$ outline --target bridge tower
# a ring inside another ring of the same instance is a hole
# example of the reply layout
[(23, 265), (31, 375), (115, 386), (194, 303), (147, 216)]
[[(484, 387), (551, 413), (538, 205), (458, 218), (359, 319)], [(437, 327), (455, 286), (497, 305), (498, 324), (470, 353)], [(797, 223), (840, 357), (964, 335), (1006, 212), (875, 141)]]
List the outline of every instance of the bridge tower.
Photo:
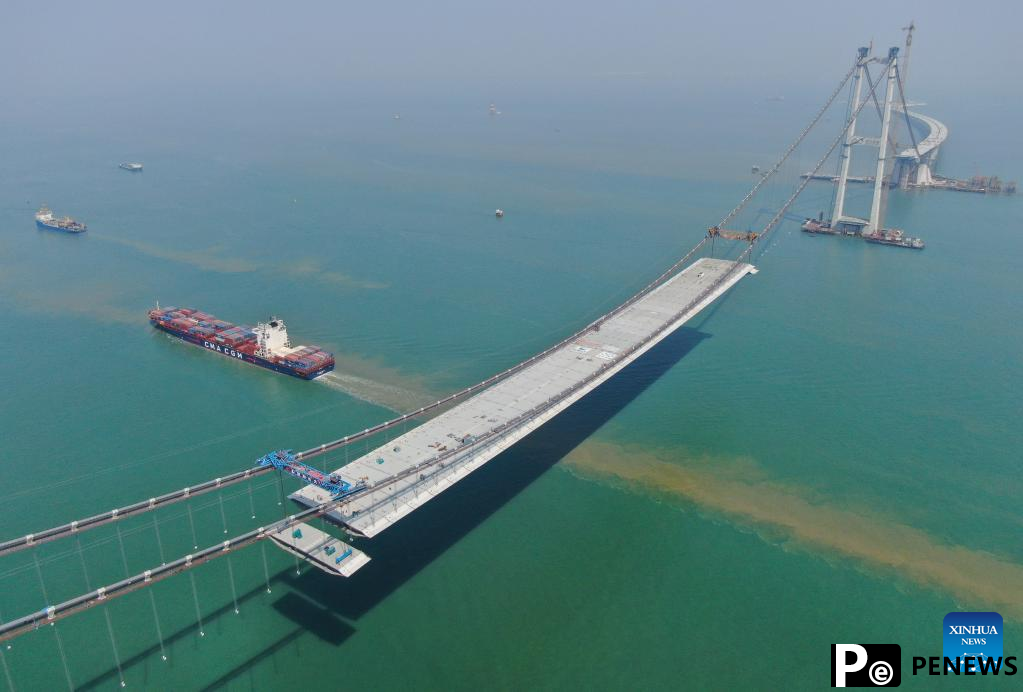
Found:
[[(900, 48), (892, 46), (886, 60), (871, 58), (869, 48), (859, 48), (853, 79), (852, 96), (847, 123), (848, 127), (840, 154), (840, 164), (836, 187), (831, 220), (809, 220), (803, 230), (848, 235), (860, 235), (881, 230), (883, 221), (883, 196), (888, 185), (885, 175), (888, 165), (897, 152), (891, 152), (888, 147), (895, 91), (898, 78), (896, 58)], [(860, 218), (846, 213), (846, 198), (853, 147), (861, 145), (878, 148), (876, 171), (873, 182), (874, 187), (869, 218)], [(879, 137), (862, 136), (856, 133), (857, 115), (863, 104), (862, 97), (863, 78), (867, 78), (872, 93), (881, 80), (876, 83), (871, 82), (867, 65), (872, 62), (882, 62), (887, 70), (886, 94), (882, 112), (882, 129)]]
[(856, 144), (856, 120), (859, 109), (862, 85), (862, 79), (869, 50), (867, 47), (859, 47), (858, 52), (856, 71), (853, 77), (852, 99), (849, 108), (851, 120), (840, 155), (840, 168), (833, 209), (833, 225), (840, 222), (843, 217), (847, 184), (853, 146)]
[(885, 184), (884, 180), (888, 154), (888, 141), (895, 89), (897, 80), (897, 56), (899, 51), (899, 47), (891, 47), (889, 51), (887, 68), (888, 72), (886, 96), (883, 110), (881, 131), (878, 144), (878, 155), (870, 217), (865, 232), (870, 233), (882, 230), (882, 214), (881, 205)]

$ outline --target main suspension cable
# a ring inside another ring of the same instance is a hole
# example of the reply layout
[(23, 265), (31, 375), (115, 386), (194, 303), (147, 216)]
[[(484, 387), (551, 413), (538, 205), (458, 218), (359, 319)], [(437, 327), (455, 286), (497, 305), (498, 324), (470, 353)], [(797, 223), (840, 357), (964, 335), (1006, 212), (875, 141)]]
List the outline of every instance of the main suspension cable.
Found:
[(897, 64), (896, 66), (896, 76), (902, 109), (914, 150), (918, 159), (922, 158), (921, 157), (917, 141), (911, 123), (907, 103), (905, 97), (901, 72)]
[(859, 65), (859, 57), (856, 62), (845, 75), (822, 107), (769, 171), (757, 181), (742, 200), (716, 224), (718, 228), (726, 228), (728, 223), (741, 211), (763, 185), (775, 174), (821, 118), (845, 86)]

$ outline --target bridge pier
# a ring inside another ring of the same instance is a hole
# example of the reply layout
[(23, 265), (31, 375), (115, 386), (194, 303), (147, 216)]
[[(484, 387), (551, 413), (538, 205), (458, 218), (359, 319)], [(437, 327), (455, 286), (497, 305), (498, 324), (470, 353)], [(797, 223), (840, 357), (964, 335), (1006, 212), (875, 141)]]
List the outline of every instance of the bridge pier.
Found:
[(900, 187), (931, 187), (936, 183), (933, 173), (940, 148), (948, 136), (949, 131), (947, 126), (933, 118), (913, 111), (905, 110), (898, 108), (907, 120), (921, 124), (926, 128), (926, 136), (915, 142), (915, 146), (904, 149), (899, 152), (892, 178)]
[(935, 181), (933, 170), (938, 149), (932, 149), (930, 153), (919, 160), (914, 156), (900, 155), (893, 170), (892, 177), (892, 185), (904, 189), (912, 187), (929, 187), (934, 185)]

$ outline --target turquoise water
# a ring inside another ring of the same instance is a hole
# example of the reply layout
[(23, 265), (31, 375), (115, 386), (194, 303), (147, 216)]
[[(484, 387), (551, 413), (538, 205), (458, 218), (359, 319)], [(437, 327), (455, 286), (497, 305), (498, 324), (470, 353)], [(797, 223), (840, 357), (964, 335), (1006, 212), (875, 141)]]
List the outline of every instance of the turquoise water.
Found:
[[(3, 654), (17, 689), (58, 689), (67, 684), (58, 646), (63, 646), (74, 686), (118, 688), (117, 659), (129, 687), (271, 689), (317, 684), (395, 688), (819, 688), (828, 684), (831, 642), (899, 642), (905, 655), (940, 655), (941, 618), (952, 609), (999, 610), (1007, 617), (1006, 653), (1018, 651), (1023, 614), (1018, 405), (1023, 373), (1017, 264), (1023, 252), (1021, 200), (934, 192), (892, 194), (888, 220), (928, 240), (923, 253), (802, 235), (788, 222), (755, 258), (762, 271), (627, 372), (434, 504), (364, 547), (375, 560), (351, 581), (333, 580), (268, 549), (251, 548), (196, 570), (153, 587), (157, 620), (147, 593), (136, 593), (20, 639)], [(81, 119), (7, 116), (0, 160), (0, 315), (4, 315), (2, 504), (5, 536), (15, 536), (242, 468), (270, 448), (302, 448), (363, 428), (400, 408), (480, 379), (542, 348), (626, 297), (702, 235), (744, 193), (751, 163), (766, 164), (810, 111), (810, 103), (774, 104), (752, 114), (672, 95), (514, 94), (493, 119), (483, 105), (443, 94), (408, 104), (368, 92), (345, 102), (166, 104), (149, 110), (123, 104), (88, 105)], [(38, 549), (42, 587), (31, 554), (18, 554), (0, 563), (0, 615), (11, 618), (135, 571), (281, 516), (274, 482), (196, 500), (158, 513), (159, 533), (149, 517), (98, 532)], [(143, 314), (155, 301), (196, 306), (239, 323), (282, 314), (295, 341), (323, 345), (339, 355), (338, 377), (310, 384), (217, 358), (153, 332)], [(953, 103), (943, 105), (953, 132), (941, 170), (966, 176), (977, 159), (1011, 165), (995, 127), (954, 139), (968, 122)], [(82, 238), (36, 231), (31, 214), (43, 202), (90, 224)], [(796, 211), (813, 215), (828, 196), (827, 187), (811, 186)], [(125, 159), (145, 162), (142, 175), (116, 169)], [(107, 614), (116, 629), (117, 661), (107, 633)], [(905, 686), (934, 685), (905, 671)], [(756, 117), (767, 135), (747, 130)]]

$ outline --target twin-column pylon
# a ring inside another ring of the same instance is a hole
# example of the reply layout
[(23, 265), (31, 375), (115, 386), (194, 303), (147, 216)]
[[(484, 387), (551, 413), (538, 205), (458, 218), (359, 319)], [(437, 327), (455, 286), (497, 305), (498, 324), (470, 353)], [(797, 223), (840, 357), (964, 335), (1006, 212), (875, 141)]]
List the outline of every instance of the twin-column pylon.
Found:
[[(815, 233), (826, 233), (855, 236), (872, 234), (883, 230), (883, 209), (882, 200), (886, 183), (885, 177), (888, 161), (892, 154), (889, 144), (895, 89), (898, 79), (897, 63), (898, 47), (891, 48), (884, 63), (887, 71), (886, 96), (881, 110), (882, 128), (878, 138), (857, 135), (857, 117), (867, 99), (876, 99), (874, 94), (879, 82), (872, 82), (866, 66), (871, 62), (882, 62), (869, 57), (869, 48), (862, 47), (858, 50), (844, 140), (840, 152), (840, 159), (831, 220), (809, 220), (803, 229)], [(865, 219), (847, 214), (846, 200), (853, 148), (858, 145), (877, 146), (878, 150), (873, 186), (873, 194), (869, 216)], [(869, 93), (864, 99), (862, 92), (864, 78), (868, 79)]]
[(858, 51), (857, 66), (854, 76), (853, 93), (848, 112), (851, 119), (845, 141), (842, 147), (839, 177), (836, 192), (833, 214), (833, 224), (841, 220), (844, 213), (844, 204), (852, 151), (856, 138), (856, 119), (859, 108), (862, 85), (862, 80), (869, 51), (868, 47), (860, 47)]
[(897, 78), (897, 56), (899, 51), (898, 47), (889, 48), (888, 63), (887, 88), (883, 111), (881, 132), (879, 137), (878, 156), (874, 184), (874, 188), (870, 216), (866, 232), (873, 233), (882, 230), (882, 214), (881, 205), (888, 152), (888, 142), (894, 94)]

